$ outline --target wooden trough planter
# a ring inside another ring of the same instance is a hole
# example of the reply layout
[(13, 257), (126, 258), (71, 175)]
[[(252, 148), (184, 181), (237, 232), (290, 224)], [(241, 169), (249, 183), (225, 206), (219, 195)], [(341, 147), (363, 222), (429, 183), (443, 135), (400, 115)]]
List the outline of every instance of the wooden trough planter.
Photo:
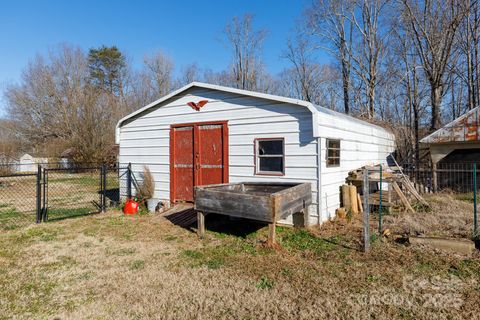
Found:
[(275, 225), (279, 220), (284, 219), (293, 214), (293, 219), (295, 227), (304, 227), (308, 226), (308, 206), (312, 203), (311, 183), (272, 183), (245, 182), (243, 183), (220, 184), (214, 185), (200, 186), (195, 188), (195, 210), (197, 211), (198, 229), (198, 235), (203, 239), (205, 231), (205, 216), (209, 213), (214, 213), (236, 217), (245, 218), (265, 222), (269, 224), (269, 233), (268, 242), (271, 246), (275, 241)]

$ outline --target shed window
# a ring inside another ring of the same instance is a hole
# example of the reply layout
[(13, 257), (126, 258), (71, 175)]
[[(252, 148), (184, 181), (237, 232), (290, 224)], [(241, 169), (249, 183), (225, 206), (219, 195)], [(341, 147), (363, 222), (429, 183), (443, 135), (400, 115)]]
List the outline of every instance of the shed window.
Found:
[(339, 166), (340, 164), (340, 140), (328, 139), (327, 140), (327, 158), (326, 156), (327, 167), (332, 167)]
[(256, 151), (256, 174), (275, 175), (284, 175), (284, 138), (272, 138), (270, 139), (256, 139), (255, 145)]

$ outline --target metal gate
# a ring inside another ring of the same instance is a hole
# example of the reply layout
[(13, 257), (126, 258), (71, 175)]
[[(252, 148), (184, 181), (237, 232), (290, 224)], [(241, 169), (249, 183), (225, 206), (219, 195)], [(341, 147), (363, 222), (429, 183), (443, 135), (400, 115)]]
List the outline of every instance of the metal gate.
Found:
[(9, 165), (0, 165), (0, 231), (49, 220), (51, 221), (77, 217), (104, 211), (109, 207), (118, 207), (120, 203), (134, 194), (134, 189), (138, 186), (130, 165), (110, 164), (82, 164), (70, 165), (49, 163), (35, 166), (35, 171), (26, 172), (17, 166)]
[(61, 220), (67, 218), (77, 217), (100, 212), (104, 210), (105, 170), (103, 165), (98, 167), (84, 167), (43, 169), (41, 214), (43, 221), (52, 220)]

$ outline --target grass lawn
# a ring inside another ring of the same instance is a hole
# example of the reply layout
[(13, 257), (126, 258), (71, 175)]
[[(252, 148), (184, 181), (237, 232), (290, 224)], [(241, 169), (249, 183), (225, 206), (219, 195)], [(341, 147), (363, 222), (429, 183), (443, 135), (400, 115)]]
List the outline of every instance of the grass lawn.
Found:
[(278, 227), (279, 246), (273, 250), (264, 246), (268, 230), (254, 226), (246, 235), (238, 236), (238, 225), (246, 222), (221, 220), (225, 225), (213, 224), (203, 242), (192, 232), (174, 225), (159, 215), (126, 217), (117, 212), (109, 212), (0, 232), (0, 319), (232, 319), (333, 319), (337, 318), (378, 319), (414, 319), (425, 318), (448, 319), (477, 319), (480, 312), (480, 261), (479, 257), (461, 257), (411, 247), (380, 239), (373, 243), (371, 253), (360, 253), (359, 228), (353, 225), (328, 224), (321, 229), (315, 228), (308, 232), (284, 227)]

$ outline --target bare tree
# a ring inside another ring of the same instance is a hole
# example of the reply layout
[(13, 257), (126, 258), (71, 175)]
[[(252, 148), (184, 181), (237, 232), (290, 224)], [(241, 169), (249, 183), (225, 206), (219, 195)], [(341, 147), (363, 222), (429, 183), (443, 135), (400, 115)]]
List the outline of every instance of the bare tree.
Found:
[(197, 64), (193, 62), (193, 64), (188, 65), (184, 68), (183, 69), (182, 75), (180, 79), (181, 85), (185, 85), (192, 82), (201, 80), (200, 70)]
[(389, 0), (358, 0), (352, 8), (349, 16), (359, 36), (354, 49), (352, 46), (346, 48), (351, 50), (349, 55), (353, 61), (352, 66), (357, 76), (363, 81), (364, 85), (368, 118), (373, 118), (375, 115), (376, 88), (378, 84), (381, 60), (384, 54), (385, 48), (385, 40), (388, 34), (387, 28), (381, 25), (383, 15)]
[(412, 52), (414, 49), (412, 45), (413, 39), (411, 34), (407, 32), (406, 34), (397, 34), (399, 54), (402, 60), (404, 75), (400, 74), (401, 83), (404, 83), (406, 100), (408, 108), (408, 124), (412, 129), (414, 140), (414, 160), (417, 166), (420, 164), (420, 147), (419, 143), (420, 137), (420, 123), (422, 107), (422, 96), (424, 96), (420, 81), (419, 70), (422, 67), (418, 60), (418, 56)]
[(216, 72), (210, 69), (206, 69), (204, 70), (203, 71), (202, 78), (203, 78), (205, 82), (212, 84), (221, 85), (231, 86), (235, 86), (235, 81), (232, 77), (232, 73), (226, 70), (225, 70), (218, 72)]
[(64, 45), (49, 54), (48, 59), (38, 56), (23, 73), (21, 83), (9, 86), (5, 93), (8, 116), (14, 125), (14, 131), (28, 143), (27, 147), (46, 150), (50, 151), (51, 157), (59, 154), (63, 148), (74, 147), (78, 161), (102, 161), (107, 151), (113, 144), (113, 133), (116, 122), (122, 114), (122, 102), (118, 96), (97, 88), (90, 84), (90, 77), (86, 55), (80, 48)]
[(431, 115), (430, 132), (439, 128), (441, 123), (440, 110), (445, 92), (447, 67), (451, 59), (452, 53), (457, 36), (458, 29), (465, 15), (465, 10), (462, 8), (460, 0), (428, 0), (420, 2), (409, 0), (403, 0), (404, 10), (403, 16), (405, 25), (411, 32), (413, 36), (416, 53), (420, 58), (426, 78), (429, 83), (431, 92)]
[(10, 164), (15, 156), (18, 156), (19, 152), (23, 149), (25, 142), (18, 134), (15, 129), (15, 122), (8, 120), (4, 119), (0, 119), (0, 164)]
[(174, 64), (172, 59), (162, 52), (158, 52), (152, 55), (146, 55), (144, 59), (145, 71), (146, 77), (150, 80), (148, 84), (152, 93), (157, 99), (162, 96), (163, 96), (171, 91), (173, 84), (173, 74)]
[(232, 51), (232, 72), (235, 86), (240, 89), (253, 90), (257, 90), (260, 73), (263, 69), (261, 58), (263, 44), (267, 33), (265, 29), (255, 30), (253, 26), (253, 15), (247, 14), (240, 18), (234, 17), (231, 23), (228, 23), (225, 29), (225, 34), (228, 44)]
[(313, 48), (307, 37), (300, 35), (293, 40), (290, 39), (287, 44), (287, 50), (284, 52), (283, 57), (289, 60), (293, 66), (292, 71), (296, 74), (291, 79), (293, 82), (296, 97), (300, 99), (312, 102), (317, 102), (318, 94), (318, 88), (320, 84), (320, 66), (312, 61), (311, 55), (314, 48)]
[(347, 18), (353, 6), (353, 1), (348, 0), (344, 1), (330, 0), (316, 0), (310, 8), (306, 11), (307, 21), (307, 32), (318, 37), (318, 42), (317, 47), (324, 50), (336, 58), (341, 67), (343, 94), (344, 112), (348, 114), (350, 110), (351, 70), (351, 56), (350, 56), (352, 41), (353, 23)]
[(313, 84), (309, 88), (309, 100), (305, 97), (305, 93), (303, 90), (301, 75), (295, 67), (285, 69), (278, 75), (278, 86), (276, 94), (303, 100), (307, 100), (315, 104), (335, 110), (342, 110), (344, 104), (340, 105), (341, 94), (338, 89), (341, 87), (341, 78), (337, 67), (330, 65), (321, 65), (317, 64), (306, 68), (310, 68), (315, 69), (315, 75), (312, 80)]
[[(453, 65), (452, 68), (456, 71), (456, 75), (465, 83), (467, 91), (468, 108), (471, 109), (478, 105), (478, 86), (479, 82), (478, 78), (479, 74), (478, 58), (479, 34), (480, 22), (478, 16), (478, 1), (465, 0), (462, 4), (465, 16), (460, 26), (459, 39), (459, 47), (464, 61), (458, 64)], [(465, 66), (466, 70), (463, 68), (460, 66)]]

